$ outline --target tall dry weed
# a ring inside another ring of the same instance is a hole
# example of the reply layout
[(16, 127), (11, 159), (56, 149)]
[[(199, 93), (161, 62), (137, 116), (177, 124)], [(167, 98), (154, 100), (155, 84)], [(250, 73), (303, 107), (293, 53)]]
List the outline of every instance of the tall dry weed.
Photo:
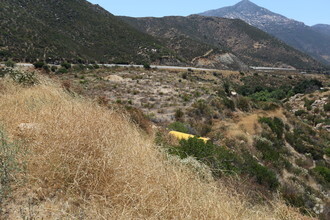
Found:
[[(26, 157), (27, 167), (26, 174), (19, 178), (25, 178), (25, 185), (16, 186), (14, 198), (8, 205), (8, 218), (14, 219), (29, 216), (37, 218), (54, 219), (60, 218), (69, 219), (204, 219), (300, 219), (301, 216), (285, 206), (276, 205), (272, 208), (264, 206), (256, 207), (244, 201), (244, 196), (239, 196), (213, 182), (204, 182), (184, 166), (166, 159), (165, 155), (158, 150), (151, 140), (142, 135), (136, 127), (129, 123), (125, 116), (120, 113), (99, 106), (94, 103), (82, 98), (73, 98), (57, 87), (48, 82), (44, 82), (40, 85), (28, 88), (22, 88), (9, 82), (0, 81), (1, 86), (0, 99), (0, 121), (12, 139), (20, 139), (29, 152)], [(22, 123), (35, 125), (24, 129), (18, 129)]]

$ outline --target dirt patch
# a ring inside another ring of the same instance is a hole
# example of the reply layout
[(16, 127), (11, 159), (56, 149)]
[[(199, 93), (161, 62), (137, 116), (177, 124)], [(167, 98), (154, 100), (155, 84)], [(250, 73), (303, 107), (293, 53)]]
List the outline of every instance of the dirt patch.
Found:
[(248, 143), (252, 145), (253, 143), (253, 136), (260, 134), (261, 130), (261, 129), (260, 125), (258, 121), (260, 117), (276, 117), (280, 118), (284, 121), (286, 121), (285, 117), (283, 113), (283, 109), (278, 109), (278, 110), (266, 112), (267, 111), (257, 111), (253, 113), (248, 113), (248, 114), (237, 112), (234, 118), (235, 119), (225, 121), (219, 120), (215, 122), (215, 124), (214, 129), (217, 130), (221, 128), (225, 128), (224, 131), (225, 132), (223, 135), (229, 138), (238, 138), (243, 137), (248, 140)]
[(114, 82), (120, 82), (126, 80), (120, 76), (116, 75), (110, 75), (105, 77), (104, 76), (104, 80)]

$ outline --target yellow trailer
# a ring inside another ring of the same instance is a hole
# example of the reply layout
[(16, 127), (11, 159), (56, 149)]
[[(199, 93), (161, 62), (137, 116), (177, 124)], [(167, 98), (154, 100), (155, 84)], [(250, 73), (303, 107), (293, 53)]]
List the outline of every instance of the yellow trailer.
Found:
[[(169, 134), (175, 137), (180, 140), (184, 139), (185, 140), (189, 139), (190, 138), (194, 138), (195, 136), (193, 135), (180, 132), (174, 131), (170, 131)], [(204, 141), (205, 142), (209, 141), (211, 139), (207, 138), (200, 137), (197, 139), (200, 139)]]

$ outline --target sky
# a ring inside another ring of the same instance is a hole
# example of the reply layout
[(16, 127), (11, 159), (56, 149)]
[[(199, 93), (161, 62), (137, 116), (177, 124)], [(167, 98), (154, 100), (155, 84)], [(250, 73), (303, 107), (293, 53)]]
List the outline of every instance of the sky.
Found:
[[(163, 0), (161, 1), (153, 0), (87, 0), (94, 4), (98, 4), (110, 12), (115, 15), (119, 15), (135, 17), (159, 17), (175, 15), (181, 16), (185, 16), (223, 7), (233, 5), (239, 2), (241, 0), (200, 0), (202, 1), (194, 0)], [(281, 14), (289, 18), (301, 21), (308, 25), (312, 25), (321, 23), (324, 24), (330, 24), (330, 0), (249, 0), (258, 5), (266, 8), (276, 13)]]

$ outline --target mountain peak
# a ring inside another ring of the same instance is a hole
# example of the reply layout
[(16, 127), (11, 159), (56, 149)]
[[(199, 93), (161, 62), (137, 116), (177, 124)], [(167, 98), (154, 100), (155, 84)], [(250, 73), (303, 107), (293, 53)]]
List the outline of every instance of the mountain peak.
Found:
[(232, 6), (235, 10), (248, 11), (259, 11), (263, 9), (263, 8), (252, 2), (248, 0), (243, 0), (239, 2), (233, 6)]
[(251, 4), (256, 5), (254, 3), (248, 0), (243, 0), (239, 2), (235, 5), (239, 5), (246, 4), (244, 5), (248, 4)]
[(199, 14), (203, 16), (210, 16), (227, 18), (232, 19), (240, 19), (251, 25), (256, 27), (278, 38), (293, 47), (304, 52), (325, 63), (330, 63), (330, 37), (330, 27), (329, 29), (324, 26), (320, 25), (312, 27), (307, 26), (303, 23), (273, 12), (254, 3), (248, 0), (243, 0), (234, 5), (204, 12)]

